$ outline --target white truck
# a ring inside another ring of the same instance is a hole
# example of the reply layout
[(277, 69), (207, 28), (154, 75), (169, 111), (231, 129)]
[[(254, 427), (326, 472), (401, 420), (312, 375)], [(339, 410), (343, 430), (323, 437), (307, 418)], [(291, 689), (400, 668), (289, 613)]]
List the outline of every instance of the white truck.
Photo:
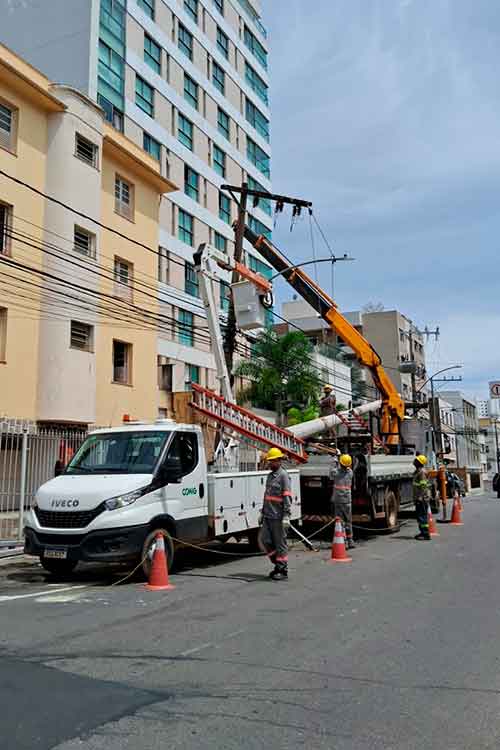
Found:
[[(198, 543), (247, 537), (255, 546), (258, 536), (258, 517), (261, 510), (267, 471), (208, 473), (202, 430), (200, 426), (159, 419), (153, 424), (134, 423), (114, 428), (97, 430), (91, 433), (62, 473), (39, 488), (32, 508), (25, 517), (25, 553), (39, 557), (44, 568), (53, 573), (69, 574), (80, 561), (143, 563), (145, 575), (149, 572), (156, 530), (164, 531), (169, 568), (173, 563), (176, 540)], [(301, 517), (299, 472), (291, 469), (292, 497), (292, 521)]]

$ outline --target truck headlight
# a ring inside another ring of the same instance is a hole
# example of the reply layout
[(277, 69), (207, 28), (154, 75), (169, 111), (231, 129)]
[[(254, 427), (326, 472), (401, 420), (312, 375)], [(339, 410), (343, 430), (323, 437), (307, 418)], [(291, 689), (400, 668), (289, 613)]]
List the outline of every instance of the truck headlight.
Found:
[(141, 488), (136, 490), (126, 493), (120, 495), (106, 500), (104, 504), (107, 510), (113, 510), (118, 509), (131, 504), (148, 491), (148, 488)]

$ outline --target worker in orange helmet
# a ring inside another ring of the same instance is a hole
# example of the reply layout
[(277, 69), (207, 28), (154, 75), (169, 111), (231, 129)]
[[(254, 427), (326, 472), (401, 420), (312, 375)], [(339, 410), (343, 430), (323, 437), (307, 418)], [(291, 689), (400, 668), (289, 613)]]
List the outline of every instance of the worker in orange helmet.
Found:
[(290, 477), (281, 464), (285, 456), (279, 448), (273, 447), (267, 453), (265, 457), (271, 470), (267, 478), (262, 509), (259, 518), (259, 523), (262, 527), (261, 534), (261, 541), (268, 554), (270, 560), (274, 564), (274, 568), (270, 575), (273, 580), (282, 580), (288, 578), (288, 556), (287, 533), (290, 525), (291, 507), (291, 499), (292, 495)]

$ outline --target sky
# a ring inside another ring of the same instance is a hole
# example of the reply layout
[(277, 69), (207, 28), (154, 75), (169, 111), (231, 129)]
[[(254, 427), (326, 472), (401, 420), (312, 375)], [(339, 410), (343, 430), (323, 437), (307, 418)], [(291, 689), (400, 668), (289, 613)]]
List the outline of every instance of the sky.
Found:
[[(430, 340), (427, 349), (428, 374), (457, 363), (464, 367), (447, 375), (461, 375), (464, 381), (447, 386), (486, 399), (488, 381), (500, 378), (500, 262), (500, 2), (492, 0), (263, 0), (263, 19), (270, 36), (272, 175), (273, 191), (311, 200), (317, 219), (336, 255), (350, 254), (356, 261), (336, 264), (334, 294), (342, 310), (355, 310), (370, 302), (381, 303), (388, 309), (399, 309), (420, 328), (441, 329), (439, 341)], [(290, 214), (279, 217), (273, 237), (275, 244), (296, 262), (314, 257), (327, 257), (330, 253), (317, 231), (311, 236), (308, 216), (298, 221), (290, 231)], [(316, 266), (319, 281), (331, 293), (329, 265)], [(292, 293), (283, 283), (277, 298), (291, 300)]]

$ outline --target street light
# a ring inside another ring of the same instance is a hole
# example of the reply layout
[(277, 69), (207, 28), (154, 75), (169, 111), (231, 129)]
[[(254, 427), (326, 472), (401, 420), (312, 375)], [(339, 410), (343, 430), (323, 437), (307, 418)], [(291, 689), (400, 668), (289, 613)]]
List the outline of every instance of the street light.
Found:
[[(434, 379), (439, 375), (453, 369), (461, 369), (463, 365), (454, 365), (442, 369), (430, 376), (422, 385), (417, 392), (420, 392), (429, 381), (431, 384), (431, 407), (430, 411), (432, 432), (432, 447), (435, 454), (436, 452), (436, 440), (435, 436), (436, 430), (435, 408), (434, 385)], [(458, 464), (458, 438), (457, 440), (457, 466)], [(441, 448), (441, 438), (439, 441)]]

